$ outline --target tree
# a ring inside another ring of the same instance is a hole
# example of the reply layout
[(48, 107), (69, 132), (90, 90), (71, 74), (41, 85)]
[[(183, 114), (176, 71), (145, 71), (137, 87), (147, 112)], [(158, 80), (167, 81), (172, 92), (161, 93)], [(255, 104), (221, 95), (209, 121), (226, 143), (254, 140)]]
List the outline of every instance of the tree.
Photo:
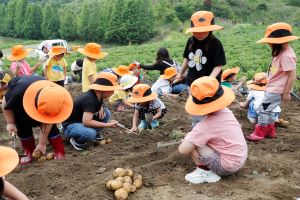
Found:
[(14, 26), (16, 37), (23, 37), (24, 33), (23, 32), (24, 23), (25, 19), (26, 11), (28, 3), (28, 0), (17, 0), (15, 10)]
[[(126, 17), (124, 17), (123, 12), (124, 14), (125, 0), (115, 0), (113, 6), (111, 13), (110, 21), (109, 22), (108, 27), (105, 33), (105, 40), (109, 42), (115, 43), (122, 42), (124, 43), (124, 33), (125, 35), (124, 22), (126, 21)], [(139, 11), (137, 12), (142, 12), (140, 11)]]
[(60, 34), (59, 35), (60, 20), (59, 16), (58, 11), (57, 9), (54, 9), (52, 4), (47, 4), (44, 9), (43, 11), (42, 24), (42, 29), (43, 37), (47, 39), (52, 39), (59, 38)]
[(177, 16), (179, 20), (183, 23), (187, 20), (190, 19), (191, 15), (193, 14), (195, 10), (195, 6), (192, 1), (190, 1), (186, 0), (186, 1), (181, 2), (175, 5), (175, 11)]
[(89, 23), (89, 16), (90, 12), (88, 8), (88, 6), (89, 5), (85, 4), (79, 16), (78, 23), (78, 34), (82, 40), (88, 40), (89, 35), (89, 31), (87, 27), (87, 26)]
[[(6, 9), (6, 5), (4, 3), (0, 3), (0, 19), (5, 19), (6, 13), (5, 15)], [(4, 26), (4, 22), (3, 20), (0, 24), (0, 34), (2, 37), (5, 33)]]
[(42, 32), (41, 28), (42, 18), (42, 13), (41, 8), (38, 4), (28, 5), (26, 12), (26, 15), (24, 23), (24, 37), (27, 39), (38, 39), (42, 38)]
[(16, 1), (12, 0), (8, 2), (5, 14), (6, 14), (3, 21), (4, 34), (2, 35), (10, 37), (16, 37), (14, 24), (15, 12)]
[(153, 37), (155, 32), (154, 29), (154, 21), (153, 12), (150, 1), (148, 0), (127, 0), (124, 8), (124, 12), (123, 14), (125, 19), (123, 22), (124, 25), (122, 35), (123, 40), (118, 42), (126, 43), (130, 42), (135, 43), (140, 43), (148, 40)]
[(91, 41), (103, 41), (104, 39), (105, 34), (104, 23), (104, 17), (105, 19), (104, 12), (103, 13), (104, 9), (103, 7), (102, 9), (99, 3), (96, 3), (93, 7), (90, 13), (89, 22), (87, 26), (88, 32), (88, 36), (87, 38)]
[(74, 19), (75, 13), (74, 13), (71, 11), (66, 11), (64, 15), (61, 18), (60, 28), (59, 31), (62, 38), (68, 40), (74, 40), (78, 38), (77, 29), (77, 23), (74, 22)]

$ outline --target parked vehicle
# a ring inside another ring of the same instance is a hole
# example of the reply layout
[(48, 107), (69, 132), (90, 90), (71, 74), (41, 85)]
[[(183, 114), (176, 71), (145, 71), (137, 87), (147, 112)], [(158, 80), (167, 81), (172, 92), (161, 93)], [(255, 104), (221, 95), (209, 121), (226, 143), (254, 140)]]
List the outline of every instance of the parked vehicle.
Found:
[[(64, 40), (58, 39), (54, 39), (56, 40), (46, 40), (41, 42), (38, 46), (35, 51), (36, 56), (40, 57), (38, 58), (42, 60), (47, 56), (48, 51), (49, 50), (54, 46), (63, 46), (68, 49), (68, 46), (66, 41)], [(47, 50), (44, 49), (46, 46)], [(47, 52), (45, 52), (46, 50)]]

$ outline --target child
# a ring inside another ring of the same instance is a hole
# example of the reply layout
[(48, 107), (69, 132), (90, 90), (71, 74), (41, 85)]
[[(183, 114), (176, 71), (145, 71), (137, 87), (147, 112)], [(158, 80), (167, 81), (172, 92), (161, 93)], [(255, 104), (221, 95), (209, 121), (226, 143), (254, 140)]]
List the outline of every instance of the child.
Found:
[(10, 78), (9, 74), (2, 72), (0, 72), (0, 85), (1, 83), (0, 88), (0, 104), (2, 104), (3, 99), (7, 89), (8, 83), (11, 79), (11, 76)]
[[(133, 124), (131, 129), (130, 132), (140, 132), (144, 130), (150, 126), (149, 128), (155, 128), (159, 126), (158, 118), (159, 119), (160, 119), (164, 116), (167, 111), (167, 109), (164, 104), (158, 97), (157, 93), (153, 93), (151, 90), (150, 86), (146, 84), (139, 84), (135, 86), (134, 85), (132, 95), (127, 101), (130, 103), (135, 103), (135, 111), (133, 117)], [(152, 119), (146, 119), (146, 114), (152, 115)], [(138, 119), (142, 120), (137, 128)]]
[(72, 81), (76, 82), (77, 81), (81, 83), (82, 79), (82, 71), (83, 61), (82, 59), (78, 59), (72, 63), (71, 67), (72, 77)]
[[(241, 102), (240, 105), (243, 108), (247, 108), (248, 106), (248, 113), (247, 115), (250, 122), (255, 124), (256, 122), (257, 124), (257, 114), (256, 110), (261, 103), (262, 103), (264, 96), (264, 91), (266, 87), (267, 82), (267, 74), (263, 73), (257, 73), (256, 75), (255, 73), (254, 80), (248, 85), (248, 89), (249, 87), (250, 91), (245, 102)], [(278, 106), (272, 111), (276, 113), (276, 116), (277, 120), (275, 121), (278, 121), (278, 117), (281, 111), (280, 107)]]
[(5, 180), (4, 176), (5, 176), (11, 172), (18, 164), (19, 160), (17, 152), (13, 149), (7, 147), (1, 146), (0, 147), (0, 153), (1, 151), (0, 158), (0, 167), (1, 165), (0, 172), (0, 198), (1, 200), (3, 196), (12, 200), (28, 200), (28, 199), (25, 194), (24, 194), (13, 185), (7, 181)]
[(273, 60), (269, 70), (269, 81), (266, 86), (263, 100), (261, 105), (257, 109), (258, 118), (258, 122), (255, 127), (255, 129), (247, 138), (248, 140), (253, 141), (262, 141), (265, 137), (272, 138), (276, 138), (275, 115), (273, 111), (276, 107), (280, 105), (281, 101), (287, 101), (291, 99), (290, 94), (294, 85), (296, 78), (296, 57), (295, 53), (291, 47), (288, 43), (289, 42), (300, 38), (292, 35), (292, 28), (289, 24), (283, 23), (276, 23), (267, 27), (264, 38), (258, 41), (257, 43), (268, 43), (272, 50), (272, 56)]
[(151, 88), (152, 92), (154, 92), (161, 96), (161, 95), (173, 97), (177, 97), (179, 95), (171, 94), (172, 90), (172, 84), (175, 79), (176, 74), (177, 76), (176, 68), (172, 67), (168, 67), (170, 68), (165, 69), (165, 71), (163, 75), (161, 75), (159, 79), (153, 84)]
[(65, 59), (64, 58), (65, 53), (67, 53), (67, 49), (65, 47), (61, 46), (53, 46), (49, 53), (50, 57), (45, 65), (45, 69), (44, 73), (47, 80), (51, 81), (63, 87), (64, 87), (64, 83), (66, 78), (67, 72), (67, 67), (68, 65)]
[(95, 79), (94, 78), (94, 77), (97, 73), (96, 62), (96, 60), (101, 59), (102, 59), (108, 55), (108, 53), (104, 52), (102, 52), (101, 47), (102, 46), (96, 43), (87, 43), (84, 48), (78, 48), (78, 52), (86, 56), (87, 57), (83, 60), (82, 75), (82, 91), (85, 92), (89, 90), (89, 85), (93, 84)]
[[(176, 77), (175, 82), (179, 82), (183, 80), (183, 76), (188, 68), (187, 79), (187, 84), (189, 88), (193, 81), (200, 77), (207, 76), (211, 76), (216, 78), (221, 83), (222, 66), (226, 64), (226, 60), (224, 50), (222, 44), (211, 32), (222, 29), (223, 27), (214, 24), (215, 21), (213, 13), (206, 11), (196, 11), (191, 17), (191, 27), (185, 33), (192, 33), (192, 37), (189, 38), (186, 44), (185, 49), (183, 55), (184, 59), (181, 70)], [(192, 127), (194, 127), (197, 123), (203, 119), (203, 116), (192, 116)]]
[(128, 66), (130, 71), (133, 71), (133, 75), (137, 77), (138, 79), (137, 84), (138, 84), (144, 81), (144, 77), (141, 73), (141, 67), (134, 63), (133, 63)]
[(121, 77), (120, 81), (120, 85), (121, 85), (123, 90), (120, 90), (114, 91), (114, 93), (110, 98), (109, 100), (111, 104), (113, 104), (117, 111), (122, 111), (126, 108), (124, 107), (127, 106), (131, 108), (134, 108), (134, 105), (126, 101), (129, 97), (129, 94), (132, 90), (133, 86), (137, 83), (138, 79), (136, 76), (129, 75), (125, 75)]
[(104, 108), (104, 115), (100, 111), (104, 100), (109, 98), (113, 93), (113, 91), (122, 89), (120, 85), (118, 85), (116, 75), (112, 74), (108, 72), (100, 72), (95, 78), (95, 82), (89, 86), (89, 90), (80, 96), (75, 99), (73, 111), (69, 118), (63, 123), (64, 131), (64, 135), (68, 138), (70, 138), (70, 142), (75, 150), (83, 150), (87, 148), (87, 141), (95, 142), (99, 142), (104, 138), (97, 133), (103, 128), (115, 128), (118, 122), (114, 121), (108, 122), (110, 118), (110, 111), (106, 108)]
[(39, 67), (40, 67), (42, 63), (38, 63), (31, 68), (29, 64), (27, 63), (25, 59), (29, 54), (32, 50), (33, 49), (24, 49), (26, 48), (22, 45), (17, 45), (12, 48), (12, 54), (7, 57), (8, 60), (12, 62), (10, 68), (14, 76), (19, 76), (30, 75), (35, 72), (36, 72)]
[(243, 165), (247, 157), (247, 145), (245, 140), (239, 123), (231, 111), (226, 107), (234, 101), (235, 97), (234, 93), (231, 89), (221, 86), (216, 78), (210, 77), (202, 77), (194, 81), (191, 86), (191, 95), (187, 101), (185, 108), (187, 112), (193, 115), (205, 115), (205, 118), (194, 127), (185, 137), (179, 147), (179, 152), (184, 155), (191, 157), (198, 168), (193, 172), (186, 175), (185, 179), (190, 182), (196, 184), (207, 182), (216, 182), (220, 180), (222, 176), (232, 175), (238, 171)]
[[(71, 113), (73, 104), (71, 96), (66, 89), (52, 82), (44, 80), (43, 77), (33, 75), (29, 76), (16, 77), (11, 80), (8, 85), (7, 91), (3, 100), (2, 107), (7, 124), (7, 132), (13, 134), (17, 133), (18, 137), (19, 137), (26, 156), (21, 158), (20, 164), (26, 164), (32, 162), (32, 153), (35, 151), (41, 151), (42, 155), (46, 153), (46, 140), (48, 139), (54, 150), (55, 155), (55, 159), (62, 159), (65, 154), (63, 142), (58, 129), (55, 124), (64, 121)], [(39, 142), (36, 148), (32, 128), (35, 127), (40, 127)]]
[(236, 68), (226, 69), (227, 70), (223, 71), (222, 76), (222, 80), (221, 85), (224, 86), (231, 88), (233, 88), (233, 87), (232, 83), (236, 80), (238, 72), (240, 71), (240, 68), (238, 67), (234, 67)]

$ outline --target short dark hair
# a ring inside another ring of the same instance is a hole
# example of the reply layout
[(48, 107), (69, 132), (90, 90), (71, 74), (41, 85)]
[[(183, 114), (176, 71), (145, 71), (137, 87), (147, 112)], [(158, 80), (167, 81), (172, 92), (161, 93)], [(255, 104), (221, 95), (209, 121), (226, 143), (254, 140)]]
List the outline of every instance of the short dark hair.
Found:
[(77, 59), (76, 61), (76, 65), (80, 67), (84, 66), (83, 65), (83, 59)]
[(3, 56), (3, 53), (1, 49), (0, 51), (0, 58), (4, 57)]

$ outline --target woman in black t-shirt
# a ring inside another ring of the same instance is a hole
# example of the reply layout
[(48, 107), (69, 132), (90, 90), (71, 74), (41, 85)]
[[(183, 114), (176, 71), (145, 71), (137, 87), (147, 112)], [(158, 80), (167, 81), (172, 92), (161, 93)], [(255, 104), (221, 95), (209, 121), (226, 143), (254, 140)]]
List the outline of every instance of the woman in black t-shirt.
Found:
[(140, 66), (142, 69), (149, 70), (156, 70), (160, 71), (160, 75), (164, 74), (164, 70), (170, 67), (174, 64), (174, 61), (171, 59), (170, 58), (168, 50), (165, 48), (160, 48), (157, 53), (156, 60), (156, 62), (152, 65), (145, 65), (138, 62), (135, 63)]
[(192, 37), (189, 38), (186, 44), (185, 49), (183, 54), (184, 60), (181, 70), (177, 76), (175, 82), (183, 80), (183, 75), (188, 67), (187, 84), (190, 86), (192, 82), (198, 78), (205, 76), (211, 76), (216, 78), (221, 83), (222, 66), (226, 64), (226, 60), (224, 50), (222, 44), (212, 33), (212, 31), (222, 29), (223, 27), (214, 24), (214, 17), (213, 13), (206, 11), (198, 11), (192, 15), (191, 20), (191, 27), (185, 33), (192, 33)]

